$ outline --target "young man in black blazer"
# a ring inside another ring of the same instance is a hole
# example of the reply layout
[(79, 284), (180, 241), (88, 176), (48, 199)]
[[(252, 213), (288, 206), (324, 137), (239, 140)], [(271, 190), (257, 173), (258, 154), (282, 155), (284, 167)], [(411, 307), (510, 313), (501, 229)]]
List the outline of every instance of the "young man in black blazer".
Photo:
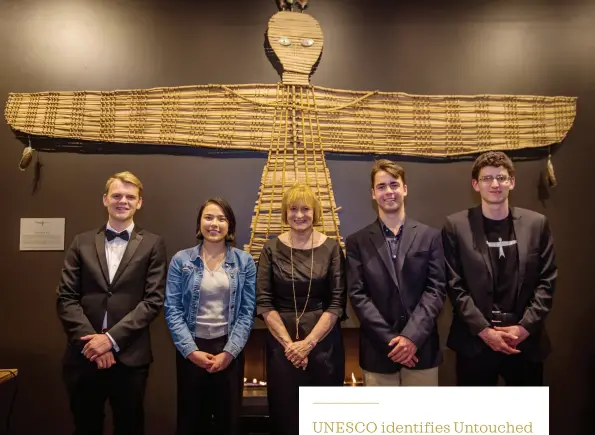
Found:
[(162, 238), (135, 225), (133, 217), (142, 204), (142, 185), (139, 179), (129, 172), (121, 172), (110, 177), (106, 184), (103, 202), (108, 214), (108, 223), (99, 228), (76, 236), (67, 252), (58, 289), (57, 311), (67, 337), (67, 346), (64, 358), (63, 372), (75, 425), (75, 435), (103, 435), (104, 401), (109, 400), (113, 413), (114, 435), (138, 435), (144, 433), (144, 420), (143, 403), (147, 378), (152, 357), (149, 330), (149, 325), (157, 316), (163, 304), (166, 273), (166, 261), (165, 246)]
[(551, 349), (544, 325), (545, 319), (551, 309), (557, 273), (553, 240), (546, 217), (533, 211), (509, 206), (509, 192), (515, 188), (515, 170), (512, 162), (503, 152), (487, 152), (477, 157), (472, 170), (472, 187), (481, 195), (481, 205), (448, 216), (443, 231), (443, 240), (447, 265), (448, 291), (454, 310), (448, 345), (457, 355), (456, 369), (458, 384), (466, 386), (496, 386), (501, 375), (508, 386), (537, 386), (543, 384), (543, 362)]
[(346, 264), (347, 286), (352, 306), (360, 322), (360, 340), (359, 359), (366, 385), (421, 386), (438, 385), (438, 367), (442, 360), (436, 322), (446, 297), (445, 288), (445, 269), (442, 243), (439, 230), (431, 228), (406, 216), (404, 200), (407, 194), (407, 188), (404, 168), (388, 160), (380, 160), (375, 163), (371, 175), (371, 193), (378, 206), (378, 219), (371, 224), (348, 237), (346, 241), (347, 259)]

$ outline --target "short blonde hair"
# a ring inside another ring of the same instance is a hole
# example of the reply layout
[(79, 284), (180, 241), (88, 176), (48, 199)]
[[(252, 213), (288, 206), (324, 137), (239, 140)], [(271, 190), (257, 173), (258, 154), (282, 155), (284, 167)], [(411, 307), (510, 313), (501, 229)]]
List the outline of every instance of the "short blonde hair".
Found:
[(321, 218), (322, 214), (322, 208), (320, 203), (314, 193), (308, 185), (301, 182), (295, 184), (284, 193), (282, 201), (282, 221), (284, 224), (288, 224), (287, 217), (287, 211), (292, 205), (299, 204), (304, 204), (312, 208), (314, 213), (313, 220), (313, 225), (317, 225)]
[(139, 192), (139, 197), (142, 197), (142, 193), (143, 187), (142, 183), (139, 178), (135, 176), (135, 175), (128, 171), (124, 171), (112, 175), (106, 182), (104, 194), (107, 195), (109, 191), (110, 186), (115, 180), (119, 180), (122, 182), (131, 184), (138, 188)]

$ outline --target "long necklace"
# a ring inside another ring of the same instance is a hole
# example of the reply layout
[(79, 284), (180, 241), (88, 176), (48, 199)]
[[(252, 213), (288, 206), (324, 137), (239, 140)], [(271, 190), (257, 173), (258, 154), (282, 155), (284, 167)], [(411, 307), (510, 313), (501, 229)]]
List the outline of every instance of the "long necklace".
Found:
[(293, 253), (293, 242), (290, 231), (289, 235), (290, 245), (291, 273), (292, 285), (294, 304), (296, 319), (296, 340), (299, 340), (299, 325), (300, 321), (306, 310), (308, 304), (311, 288), (313, 273), (314, 256), (313, 255), (314, 244), (313, 242), (314, 236), (314, 232), (312, 232), (311, 251), (311, 261), (310, 276), (306, 301), (303, 308), (302, 313), (298, 316), (297, 302), (295, 288), (294, 272)]

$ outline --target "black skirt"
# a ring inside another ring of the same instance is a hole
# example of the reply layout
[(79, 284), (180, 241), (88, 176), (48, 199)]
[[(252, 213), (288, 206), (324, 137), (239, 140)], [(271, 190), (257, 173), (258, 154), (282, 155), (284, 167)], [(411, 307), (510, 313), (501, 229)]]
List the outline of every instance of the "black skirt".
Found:
[[(345, 356), (340, 326), (338, 321), (329, 334), (309, 353), (307, 369), (296, 368), (286, 358), (283, 346), (268, 332), (267, 337), (267, 368), (267, 389), (271, 426), (271, 434), (299, 434), (299, 386), (342, 386), (345, 378)], [(322, 310), (306, 312), (300, 320), (300, 338), (306, 337), (313, 328), (322, 314)], [(281, 317), (290, 336), (295, 340), (296, 327), (295, 322), (295, 312), (279, 312)]]

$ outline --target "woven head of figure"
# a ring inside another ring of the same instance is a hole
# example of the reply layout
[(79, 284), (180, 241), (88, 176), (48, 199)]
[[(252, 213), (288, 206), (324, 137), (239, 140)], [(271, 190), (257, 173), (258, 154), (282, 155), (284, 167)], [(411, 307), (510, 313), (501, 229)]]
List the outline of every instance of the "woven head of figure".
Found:
[(308, 14), (288, 11), (281, 11), (272, 16), (269, 21), (267, 35), (268, 43), (278, 60), (282, 82), (289, 85), (309, 85), (309, 77), (321, 55), (323, 46), (323, 34), (319, 22)]

